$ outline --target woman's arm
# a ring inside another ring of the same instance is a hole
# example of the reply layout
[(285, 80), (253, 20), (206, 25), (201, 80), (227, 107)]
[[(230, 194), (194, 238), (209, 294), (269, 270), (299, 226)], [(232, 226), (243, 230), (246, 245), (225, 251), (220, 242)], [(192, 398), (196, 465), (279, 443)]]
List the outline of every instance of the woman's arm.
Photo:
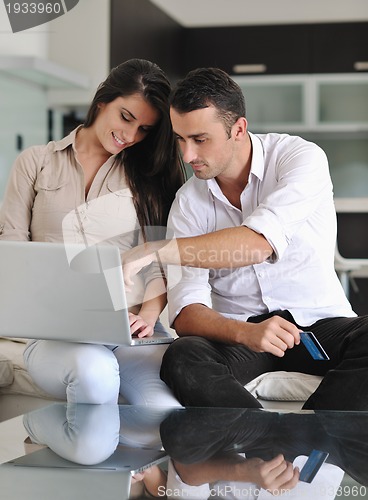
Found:
[(35, 197), (35, 190), (34, 188), (37, 177), (37, 165), (40, 155), (40, 148), (33, 147), (26, 150), (17, 157), (11, 171), (0, 212), (0, 240), (17, 240), (22, 241), (31, 239), (31, 234), (30, 230), (32, 214), (32, 209)]
[(140, 473), (133, 475), (132, 480), (132, 486), (131, 490), (132, 498), (136, 498), (135, 493), (136, 488), (135, 487), (136, 484), (142, 481), (144, 488), (144, 493), (138, 498), (141, 498), (141, 496), (154, 497), (154, 498), (163, 496), (162, 492), (166, 490), (167, 477), (165, 472), (157, 465), (153, 465), (153, 466), (147, 469)]
[(166, 288), (164, 279), (162, 277), (158, 277), (147, 283), (142, 305), (137, 315), (130, 313), (131, 329), (132, 334), (137, 334), (139, 337), (152, 336), (154, 332), (154, 326), (167, 302), (166, 297)]

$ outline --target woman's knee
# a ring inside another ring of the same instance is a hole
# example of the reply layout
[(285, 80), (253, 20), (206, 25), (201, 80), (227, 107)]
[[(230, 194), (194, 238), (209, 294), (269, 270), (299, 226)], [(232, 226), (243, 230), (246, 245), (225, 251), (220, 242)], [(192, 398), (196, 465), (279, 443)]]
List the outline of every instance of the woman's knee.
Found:
[(168, 345), (149, 345), (136, 348), (124, 347), (120, 347), (114, 352), (118, 360), (120, 368), (120, 394), (131, 404), (154, 406), (175, 406), (179, 405), (169, 389), (162, 381), (159, 375), (162, 357)]
[(110, 350), (103, 346), (89, 345), (79, 351), (75, 351), (69, 362), (69, 368), (67, 394), (71, 394), (69, 399), (74, 399), (78, 402), (94, 404), (116, 404), (118, 399), (120, 384), (119, 367), (115, 356)]
[(75, 344), (63, 342), (45, 341), (40, 341), (32, 345), (26, 357), (26, 364), (30, 374), (37, 385), (54, 397), (73, 403), (88, 403), (93, 404), (116, 403), (118, 398), (120, 382), (118, 364), (114, 355), (110, 350), (103, 346), (86, 344)]

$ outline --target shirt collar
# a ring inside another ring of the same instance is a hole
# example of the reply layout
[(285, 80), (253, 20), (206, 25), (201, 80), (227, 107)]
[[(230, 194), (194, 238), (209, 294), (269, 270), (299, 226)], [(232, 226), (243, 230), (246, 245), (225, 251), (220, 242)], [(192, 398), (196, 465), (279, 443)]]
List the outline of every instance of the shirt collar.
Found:
[[(62, 151), (72, 145), (74, 153), (76, 156), (76, 149), (75, 144), (77, 132), (84, 126), (80, 125), (70, 132), (71, 133), (60, 140), (54, 142), (54, 152), (58, 151)], [(107, 165), (111, 165), (114, 161), (117, 155), (111, 155), (106, 162)]]
[(68, 146), (73, 145), (75, 150), (75, 143), (76, 135), (79, 129), (83, 127), (83, 125), (79, 125), (78, 127), (74, 129), (71, 133), (60, 140), (54, 142), (54, 151), (60, 151), (66, 149)]
[[(264, 174), (264, 156), (262, 143), (259, 137), (249, 132), (248, 131), (252, 146), (252, 158), (250, 171), (249, 176), (249, 184), (253, 175), (257, 177), (259, 180), (263, 180)], [(219, 194), (220, 189), (215, 179), (213, 178), (207, 180), (207, 185), (209, 190), (214, 194)]]
[(252, 174), (259, 178), (259, 180), (263, 180), (264, 174), (264, 153), (262, 143), (259, 137), (249, 132), (248, 131), (252, 145), (252, 159), (250, 173), (250, 177)]

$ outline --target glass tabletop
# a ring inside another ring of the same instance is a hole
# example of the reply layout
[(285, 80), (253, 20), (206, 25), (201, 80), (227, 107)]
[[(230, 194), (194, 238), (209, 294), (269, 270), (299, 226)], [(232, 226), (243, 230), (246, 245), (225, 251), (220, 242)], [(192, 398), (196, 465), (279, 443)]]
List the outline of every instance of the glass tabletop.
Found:
[[(72, 405), (60, 402), (26, 414), (21, 418), (22, 442), (26, 435), (22, 455), (0, 465), (0, 499), (5, 500), (36, 500), (50, 498), (54, 500), (93, 499), (166, 498), (210, 499), (217, 498), (263, 500), (276, 497), (298, 499), (368, 498), (368, 412), (309, 411), (283, 412), (257, 409), (209, 408), (176, 408), (108, 405)], [(0, 431), (5, 428), (6, 422), (0, 425)]]

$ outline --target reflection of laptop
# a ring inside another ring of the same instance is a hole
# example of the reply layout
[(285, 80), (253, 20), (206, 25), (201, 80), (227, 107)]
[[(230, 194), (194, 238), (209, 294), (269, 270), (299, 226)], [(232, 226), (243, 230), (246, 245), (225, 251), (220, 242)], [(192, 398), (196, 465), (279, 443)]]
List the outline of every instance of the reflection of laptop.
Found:
[(47, 448), (35, 452), (11, 461), (0, 466), (1, 500), (18, 500), (23, 498), (29, 500), (37, 500), (44, 498), (56, 500), (101, 500), (101, 498), (120, 498), (125, 500), (129, 498), (132, 474), (142, 471), (167, 459), (165, 452), (160, 451), (118, 447), (115, 453), (107, 460), (101, 464), (89, 466), (79, 465), (63, 459)]
[(0, 336), (37, 339), (44, 339), (117, 345), (145, 345), (155, 343), (170, 343), (174, 338), (168, 333), (156, 333), (150, 337), (141, 338), (131, 337), (120, 255), (117, 246), (93, 246), (86, 248), (82, 245), (68, 245), (52, 243), (1, 241), (0, 246)]
[(9, 465), (25, 467), (60, 468), (104, 470), (129, 471), (132, 475), (144, 470), (167, 459), (167, 455), (164, 451), (151, 449), (146, 449), (123, 446), (119, 445), (111, 457), (99, 464), (93, 465), (83, 465), (65, 459), (58, 455), (49, 448), (44, 448), (34, 452), (7, 462)]

